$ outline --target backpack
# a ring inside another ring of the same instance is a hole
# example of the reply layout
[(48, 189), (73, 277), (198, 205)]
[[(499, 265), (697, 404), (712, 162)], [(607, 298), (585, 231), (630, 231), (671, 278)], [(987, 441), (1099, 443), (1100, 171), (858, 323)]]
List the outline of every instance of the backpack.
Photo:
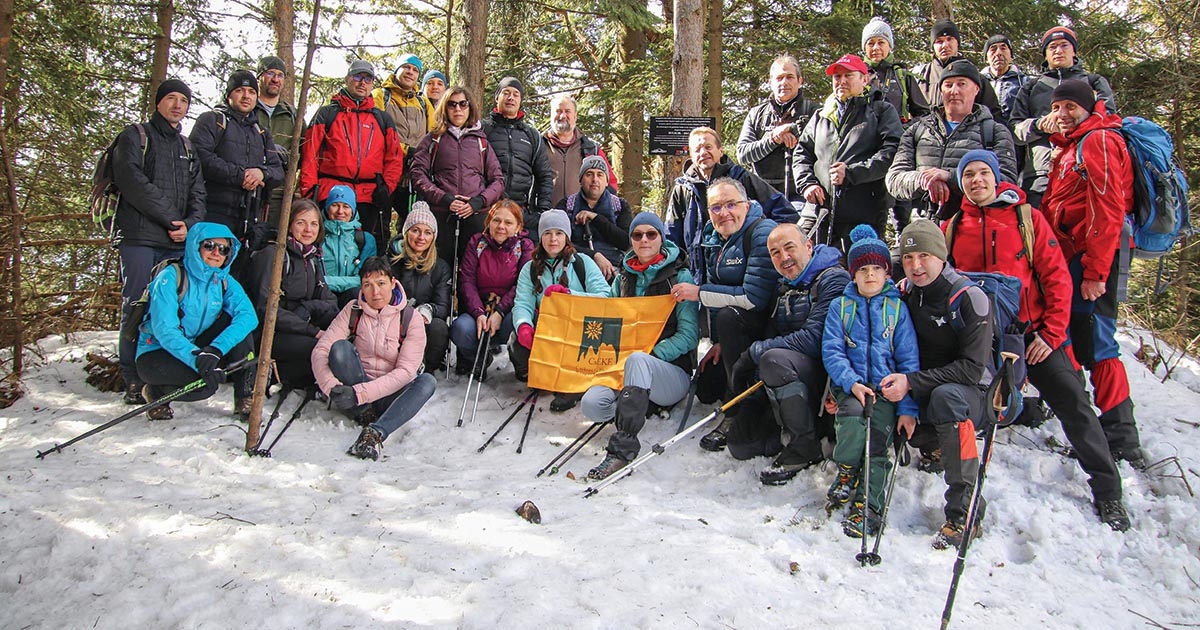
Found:
[[(1027, 375), (1027, 367), (1025, 361), (1025, 333), (1028, 323), (1020, 320), (1021, 281), (1015, 277), (999, 273), (957, 271), (963, 277), (953, 285), (949, 304), (951, 312), (957, 314), (961, 300), (972, 285), (979, 287), (988, 296), (993, 327), (992, 367), (998, 380), (1004, 369), (1004, 359), (1001, 353), (1011, 353), (1017, 356), (1011, 374), (1007, 376), (1010, 382), (1009, 391), (999, 393), (1005, 408), (1004, 416), (1009, 420), (1001, 424), (1007, 424), (1020, 415), (1023, 407), (1022, 387)], [(954, 316), (951, 320), (953, 330), (961, 330), (964, 324), (961, 317)]]
[[(1045, 294), (1037, 269), (1032, 259), (1035, 241), (1034, 226), (1032, 215), (1032, 207), (1026, 203), (1018, 205), (1016, 214), (1022, 245), (1021, 255), (1023, 255), (1030, 267), (1033, 279), (1038, 288), (1040, 293)], [(953, 244), (957, 225), (961, 220), (964, 213), (960, 210), (948, 220), (944, 232), (949, 256), (947, 260), (953, 264)]]
[[(160, 261), (152, 268), (150, 281), (139, 298), (132, 302), (129, 316), (122, 327), (120, 333), (121, 338), (132, 343), (136, 343), (140, 334), (142, 325), (148, 318), (148, 310), (150, 298), (150, 287), (162, 271), (169, 267), (174, 267), (175, 271), (178, 300), (181, 302), (188, 289), (189, 281), (180, 258), (171, 258)], [(222, 280), (222, 289), (227, 290), (229, 281), (227, 277)], [(181, 304), (179, 310), (179, 318), (184, 317)]]
[[(883, 337), (889, 340), (890, 348), (894, 353), (895, 345), (895, 337), (894, 332), (899, 320), (901, 307), (900, 299), (884, 296), (883, 314), (884, 318), (884, 330)], [(843, 337), (847, 347), (856, 347), (849, 334), (856, 317), (857, 302), (851, 299), (839, 299), (840, 318), (843, 326)], [(851, 306), (847, 312), (847, 304)]]
[[(1188, 184), (1184, 173), (1174, 155), (1173, 140), (1165, 129), (1153, 122), (1139, 117), (1130, 116), (1123, 119), (1120, 131), (1128, 149), (1133, 167), (1133, 206), (1127, 213), (1126, 222), (1131, 229), (1134, 242), (1133, 257), (1147, 259), (1158, 258), (1172, 249), (1178, 240), (1193, 234), (1188, 203)], [(1086, 180), (1087, 174), (1082, 152), (1083, 144), (1092, 132), (1085, 133), (1076, 146), (1076, 164), (1073, 170)]]
[[(91, 189), (87, 201), (91, 211), (92, 222), (115, 244), (118, 239), (115, 217), (121, 196), (114, 179), (112, 160), (114, 151), (120, 136), (118, 135), (98, 157), (93, 173)], [(143, 169), (148, 149), (148, 137), (143, 123), (130, 124), (138, 133)], [(186, 135), (180, 134), (184, 144), (186, 154), (189, 162), (193, 159), (194, 153), (190, 140)]]

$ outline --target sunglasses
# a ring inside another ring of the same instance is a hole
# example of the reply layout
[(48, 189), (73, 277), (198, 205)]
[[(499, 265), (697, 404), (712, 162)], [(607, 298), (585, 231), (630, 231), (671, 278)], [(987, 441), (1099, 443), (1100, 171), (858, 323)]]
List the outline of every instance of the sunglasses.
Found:
[(746, 203), (745, 201), (731, 201), (726, 203), (716, 204), (708, 207), (710, 214), (720, 214), (732, 211), (741, 204)]
[(648, 240), (651, 241), (655, 240), (660, 236), (656, 230), (648, 230), (646, 231), (637, 231), (630, 234), (631, 240), (636, 241)]
[(451, 101), (447, 101), (447, 109), (469, 109), (469, 100), (462, 100), (458, 101), (454, 100), (449, 100)]
[(375, 83), (375, 77), (365, 74), (358, 74), (351, 77), (353, 81), (360, 83)]
[(212, 240), (203, 240), (200, 245), (201, 250), (205, 252), (212, 252), (214, 251), (223, 256), (228, 256), (231, 250), (229, 245)]

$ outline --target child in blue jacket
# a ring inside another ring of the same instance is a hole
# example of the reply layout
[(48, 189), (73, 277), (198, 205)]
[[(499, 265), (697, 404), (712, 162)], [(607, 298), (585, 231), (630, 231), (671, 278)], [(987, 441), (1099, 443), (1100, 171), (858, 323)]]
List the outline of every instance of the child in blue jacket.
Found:
[[(894, 372), (907, 373), (919, 370), (917, 341), (908, 311), (890, 277), (891, 258), (889, 249), (869, 225), (859, 225), (851, 231), (852, 246), (846, 254), (853, 282), (847, 285), (843, 294), (832, 302), (827, 313), (822, 342), (822, 356), (838, 406), (835, 425), (837, 442), (833, 457), (838, 466), (838, 475), (829, 489), (827, 510), (831, 511), (853, 500), (853, 504), (842, 525), (846, 536), (858, 538), (877, 533), (881, 523), (888, 455), (897, 423), (907, 436), (912, 434), (918, 409), (916, 402), (908, 395), (897, 404), (876, 396), (874, 388), (885, 376)], [(868, 398), (872, 399), (869, 475), (870, 497), (864, 497), (864, 454), (867, 425), (863, 410)]]

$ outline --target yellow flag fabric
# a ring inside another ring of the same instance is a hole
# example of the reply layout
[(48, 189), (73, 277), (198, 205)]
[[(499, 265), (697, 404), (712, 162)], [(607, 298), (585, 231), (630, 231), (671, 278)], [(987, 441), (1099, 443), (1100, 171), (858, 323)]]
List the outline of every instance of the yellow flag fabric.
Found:
[(528, 385), (532, 388), (564, 393), (582, 393), (595, 384), (617, 389), (622, 388), (625, 359), (634, 351), (651, 352), (676, 304), (670, 295), (647, 297), (603, 298), (554, 293), (542, 300), (530, 357)]

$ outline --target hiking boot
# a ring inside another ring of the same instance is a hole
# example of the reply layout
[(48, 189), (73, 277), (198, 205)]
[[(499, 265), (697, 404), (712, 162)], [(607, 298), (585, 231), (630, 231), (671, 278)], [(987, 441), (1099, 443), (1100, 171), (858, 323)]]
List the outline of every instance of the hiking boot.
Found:
[[(961, 544), (965, 531), (965, 524), (961, 522), (946, 521), (935, 536), (932, 546), (934, 549), (941, 550), (956, 548)], [(981, 534), (981, 528), (977, 523), (972, 534), (972, 539), (978, 538)]]
[(456, 354), (456, 362), (454, 370), (455, 374), (459, 376), (465, 376), (470, 374), (473, 362), (473, 359), (469, 357), (465, 357), (461, 354)]
[(1108, 500), (1106, 501), (1097, 501), (1094, 506), (1098, 514), (1101, 521), (1111, 527), (1114, 531), (1121, 532), (1127, 532), (1131, 527), (1131, 522), (1125, 508), (1120, 500)]
[(919, 471), (924, 472), (938, 474), (944, 472), (944, 466), (941, 460), (942, 456), (941, 449), (926, 450), (922, 449), (920, 452), (920, 458), (917, 467)]
[(827, 491), (828, 510), (831, 511), (845, 505), (853, 496), (858, 486), (857, 470), (852, 465), (839, 464), (837, 476)]
[(549, 406), (552, 412), (560, 413), (566, 411), (575, 407), (582, 398), (582, 394), (560, 393), (556, 393), (553, 398)]
[(849, 515), (842, 522), (843, 532), (847, 537), (859, 539), (865, 536), (874, 536), (879, 531), (882, 521), (879, 514), (874, 509), (868, 509), (864, 529), (863, 504), (860, 500), (852, 504)]
[(587, 477), (594, 480), (602, 480), (617, 472), (628, 465), (629, 461), (611, 453), (608, 453), (603, 461), (595, 467), (589, 470)]
[(234, 413), (241, 421), (247, 421), (251, 413), (252, 401), (253, 401), (252, 397), (235, 397), (234, 406)]
[(352, 456), (362, 459), (378, 460), (383, 446), (383, 438), (381, 433), (370, 426), (363, 428), (354, 444), (348, 449), (347, 453)]
[(775, 459), (771, 465), (760, 472), (760, 480), (762, 484), (775, 486), (784, 485), (802, 471), (820, 462), (822, 458), (807, 459), (785, 448)]
[[(169, 403), (152, 409), (146, 412), (147, 419), (152, 421), (167, 420), (173, 419), (174, 415)], [(142, 389), (141, 395), (148, 401), (156, 400), (149, 385), (145, 385)]]
[(1134, 447), (1130, 449), (1114, 449), (1111, 451), (1114, 462), (1127, 461), (1135, 470), (1144, 471), (1147, 467), (1148, 463), (1146, 459), (1144, 451), (1139, 447)]
[(699, 444), (702, 449), (714, 452), (718, 452), (724, 450), (727, 444), (727, 434), (734, 422), (735, 417), (726, 415), (717, 428), (702, 437)]
[(123, 397), (123, 404), (139, 406), (144, 405), (148, 402), (143, 393), (143, 385), (136, 383), (130, 383), (127, 387)]
[(367, 427), (377, 421), (378, 416), (372, 404), (366, 404), (363, 408), (356, 416), (355, 419), (360, 426)]

